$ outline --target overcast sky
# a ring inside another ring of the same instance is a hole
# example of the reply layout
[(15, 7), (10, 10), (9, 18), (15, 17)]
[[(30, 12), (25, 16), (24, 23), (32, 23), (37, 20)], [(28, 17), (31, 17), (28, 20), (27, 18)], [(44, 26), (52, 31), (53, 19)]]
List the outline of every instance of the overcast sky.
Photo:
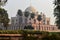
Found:
[[(50, 24), (54, 24), (55, 20), (54, 19), (53, 11), (54, 7), (54, 3), (53, 5), (54, 0), (31, 0), (31, 3), (32, 5), (37, 11), (42, 12), (48, 17), (50, 17), (50, 21), (51, 19)], [(30, 0), (8, 0), (7, 4), (3, 7), (8, 11), (8, 13), (10, 18), (16, 16), (18, 8), (19, 9), (21, 9), (23, 11), (28, 7), (30, 6)]]

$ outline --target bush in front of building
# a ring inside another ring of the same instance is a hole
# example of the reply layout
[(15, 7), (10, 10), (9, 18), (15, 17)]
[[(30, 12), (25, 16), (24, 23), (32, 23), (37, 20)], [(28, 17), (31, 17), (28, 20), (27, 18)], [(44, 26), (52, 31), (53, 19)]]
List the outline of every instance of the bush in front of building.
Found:
[(22, 34), (23, 35), (23, 39), (26, 40), (24, 39), (29, 40), (60, 40), (60, 32), (47, 32), (41, 31), (29, 30), (0, 30), (0, 34)]

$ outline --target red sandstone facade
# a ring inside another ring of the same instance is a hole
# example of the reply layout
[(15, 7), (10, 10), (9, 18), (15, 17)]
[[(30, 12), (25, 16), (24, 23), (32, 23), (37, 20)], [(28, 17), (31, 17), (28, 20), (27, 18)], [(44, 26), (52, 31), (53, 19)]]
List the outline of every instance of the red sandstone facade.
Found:
[(40, 25), (40, 26), (35, 24), (31, 25), (34, 27), (34, 30), (46, 31), (57, 31), (58, 29), (59, 28), (55, 25)]

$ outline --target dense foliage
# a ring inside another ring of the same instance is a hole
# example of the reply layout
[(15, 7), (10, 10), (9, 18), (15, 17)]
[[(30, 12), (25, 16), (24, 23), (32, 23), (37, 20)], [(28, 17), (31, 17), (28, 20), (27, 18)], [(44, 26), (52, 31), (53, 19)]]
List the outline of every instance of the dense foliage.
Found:
[(8, 0), (0, 0), (0, 7), (5, 5)]
[(40, 15), (38, 15), (37, 19), (39, 22), (39, 31), (40, 29), (40, 21), (42, 20), (42, 16)]
[(60, 0), (55, 0), (54, 5), (55, 3), (54, 15), (56, 17), (56, 21), (55, 22), (60, 30)]
[(45, 32), (47, 31), (43, 32), (45, 31), (41, 31), (29, 30), (0, 30), (0, 34), (22, 34), (23, 36), (22, 40), (60, 40), (60, 32)]
[(32, 34), (36, 34), (34, 33), (38, 34), (42, 33), (42, 34), (47, 32), (42, 31), (38, 31), (30, 30), (0, 30), (0, 34), (19, 34), (23, 33), (21, 34), (27, 33), (27, 34), (31, 33)]
[(6, 10), (1, 8), (0, 9), (0, 23), (2, 23), (6, 29), (7, 29), (9, 22), (8, 14)]
[(35, 15), (34, 13), (31, 13), (31, 17), (32, 19), (36, 16)]
[(23, 15), (22, 10), (19, 9), (17, 13), (20, 17), (21, 16)]
[(29, 12), (25, 12), (24, 15), (26, 17), (28, 17), (30, 13)]
[(38, 15), (37, 20), (40, 22), (42, 19), (41, 15)]

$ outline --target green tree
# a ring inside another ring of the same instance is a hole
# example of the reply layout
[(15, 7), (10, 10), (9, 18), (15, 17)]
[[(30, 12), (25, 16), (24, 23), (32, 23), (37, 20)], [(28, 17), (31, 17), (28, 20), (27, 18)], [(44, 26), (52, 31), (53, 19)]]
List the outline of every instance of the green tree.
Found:
[(34, 13), (31, 13), (30, 18), (30, 23), (33, 19), (34, 21), (35, 15)]
[(4, 27), (7, 29), (9, 22), (8, 14), (6, 10), (1, 8), (0, 9), (0, 23), (3, 23)]
[(5, 5), (8, 0), (0, 0), (0, 7)]
[(22, 10), (19, 9), (17, 13), (20, 17), (21, 16), (24, 14), (22, 14)]
[(36, 16), (35, 15), (34, 13), (31, 13), (31, 17), (32, 19)]
[(24, 14), (25, 18), (25, 25), (27, 25), (28, 18), (30, 13), (29, 12), (25, 12)]
[(22, 10), (18, 9), (17, 14), (19, 18), (20, 21), (19, 22), (20, 26), (19, 24), (19, 30), (22, 25), (22, 17), (23, 15)]
[(24, 16), (28, 18), (28, 17), (30, 13), (28, 12), (26, 12), (25, 11)]
[(54, 15), (55, 18), (56, 16), (56, 21), (55, 22), (59, 29), (60, 29), (60, 0), (55, 0), (54, 5), (55, 3)]
[(38, 15), (37, 19), (39, 22), (39, 31), (40, 29), (40, 21), (42, 20), (41, 15)]

